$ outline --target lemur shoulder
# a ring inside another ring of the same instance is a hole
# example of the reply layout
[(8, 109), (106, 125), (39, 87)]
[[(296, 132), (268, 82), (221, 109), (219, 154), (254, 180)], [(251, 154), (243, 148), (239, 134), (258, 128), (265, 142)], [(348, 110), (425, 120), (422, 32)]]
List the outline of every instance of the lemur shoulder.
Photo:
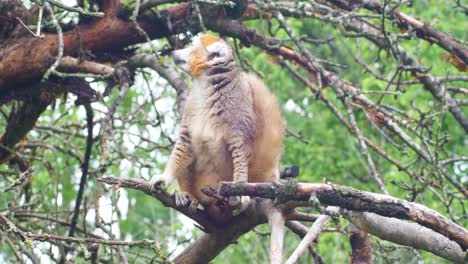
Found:
[(278, 168), (284, 131), (282, 116), (276, 100), (261, 80), (250, 74), (241, 71), (235, 61), (232, 49), (225, 41), (212, 35), (203, 35), (195, 38), (189, 47), (173, 52), (173, 59), (176, 65), (191, 75), (193, 87), (187, 99), (177, 140), (163, 173), (152, 178), (151, 183), (156, 185), (162, 182), (167, 185), (176, 179), (181, 191), (176, 194), (176, 202), (178, 206), (190, 206), (193, 210), (200, 202), (215, 221), (222, 223), (244, 210), (248, 204), (250, 197), (231, 197), (228, 203), (222, 204), (217, 200), (204, 195), (200, 190), (208, 185), (215, 189), (220, 181), (253, 182), (261, 182), (276, 181), (280, 178)]

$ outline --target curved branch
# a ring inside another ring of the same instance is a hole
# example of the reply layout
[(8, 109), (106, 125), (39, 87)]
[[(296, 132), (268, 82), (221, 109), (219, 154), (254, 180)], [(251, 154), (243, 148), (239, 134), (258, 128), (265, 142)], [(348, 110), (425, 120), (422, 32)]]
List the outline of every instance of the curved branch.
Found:
[(296, 263), (300, 256), (303, 255), (310, 243), (315, 240), (318, 235), (326, 225), (331, 219), (331, 217), (326, 215), (321, 215), (312, 225), (303, 239), (286, 262), (286, 264), (292, 264)]

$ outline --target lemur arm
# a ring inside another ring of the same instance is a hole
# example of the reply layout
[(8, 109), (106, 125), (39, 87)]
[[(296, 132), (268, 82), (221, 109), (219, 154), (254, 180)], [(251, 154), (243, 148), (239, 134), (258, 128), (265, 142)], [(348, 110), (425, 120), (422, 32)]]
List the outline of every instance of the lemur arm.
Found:
[[(251, 143), (249, 144), (246, 137), (242, 133), (238, 131), (238, 133), (230, 133), (227, 143), (229, 152), (231, 152), (233, 165), (233, 182), (248, 182), (248, 167), (249, 161), (251, 154)], [(239, 197), (235, 196), (231, 196), (228, 200), (229, 205), (233, 207), (233, 215), (237, 215), (246, 209), (250, 201), (250, 197), (246, 196)]]
[(245, 143), (245, 139), (240, 135), (235, 135), (229, 140), (228, 145), (229, 151), (231, 152), (233, 165), (233, 182), (248, 182), (248, 165), (250, 154), (250, 147)]
[(187, 122), (184, 120), (181, 127), (179, 134), (176, 140), (175, 145), (172, 151), (163, 173), (164, 174), (156, 175), (150, 180), (152, 185), (163, 183), (167, 186), (168, 185), (178, 178), (184, 177), (188, 172), (188, 167), (193, 161), (193, 157), (191, 141), (191, 137), (187, 126)]

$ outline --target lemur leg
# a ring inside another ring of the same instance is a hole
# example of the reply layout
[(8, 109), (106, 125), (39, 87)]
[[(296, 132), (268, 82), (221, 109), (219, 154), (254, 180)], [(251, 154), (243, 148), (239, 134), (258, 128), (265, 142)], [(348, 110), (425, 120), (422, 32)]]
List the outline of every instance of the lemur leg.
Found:
[[(248, 164), (250, 156), (250, 147), (246, 144), (241, 136), (237, 136), (232, 138), (228, 144), (228, 148), (231, 153), (233, 161), (233, 182), (248, 182)], [(233, 215), (237, 215), (246, 209), (250, 201), (250, 197), (246, 196), (240, 197), (230, 197), (228, 201), (230, 206), (234, 207)]]
[(182, 125), (177, 139), (174, 147), (172, 151), (163, 173), (158, 175), (153, 176), (150, 183), (153, 188), (158, 188), (161, 183), (167, 186), (175, 180), (175, 179), (187, 177), (188, 173), (188, 167), (193, 161), (193, 157), (191, 143), (191, 139), (189, 131), (187, 125)]

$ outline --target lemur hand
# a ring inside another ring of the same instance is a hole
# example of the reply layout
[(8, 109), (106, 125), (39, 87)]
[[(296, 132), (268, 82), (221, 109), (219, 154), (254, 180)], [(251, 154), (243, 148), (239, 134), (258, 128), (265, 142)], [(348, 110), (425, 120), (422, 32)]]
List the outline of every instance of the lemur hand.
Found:
[(171, 182), (171, 177), (165, 174), (160, 174), (153, 176), (150, 181), (150, 183), (152, 190), (156, 190), (161, 189), (164, 187), (167, 187)]

